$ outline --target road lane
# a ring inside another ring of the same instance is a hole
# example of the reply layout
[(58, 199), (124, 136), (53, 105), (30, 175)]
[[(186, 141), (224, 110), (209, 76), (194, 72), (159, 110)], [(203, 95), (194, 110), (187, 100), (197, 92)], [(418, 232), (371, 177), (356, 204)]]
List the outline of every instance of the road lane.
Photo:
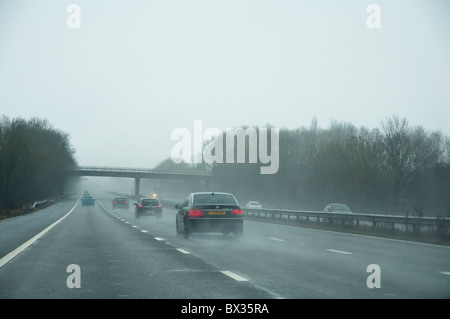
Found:
[[(184, 254), (165, 242), (156, 240), (149, 234), (140, 231), (104, 212), (99, 205), (92, 207), (82, 207), (78, 205), (74, 212), (49, 231), (23, 252), (0, 269), (0, 298), (105, 298), (109, 299), (122, 298), (176, 298), (180, 299), (213, 298), (266, 298), (271, 297), (265, 292), (257, 289), (248, 283), (240, 283), (221, 272), (225, 269), (218, 268), (190, 254)], [(80, 288), (68, 288), (67, 281), (72, 272), (67, 271), (69, 265), (78, 265), (80, 269)]]
[(79, 194), (73, 194), (49, 207), (28, 214), (0, 220), (0, 258), (1, 258), (43, 230), (51, 224), (66, 214), (75, 204), (79, 198)]
[[(179, 298), (184, 299), (207, 298), (381, 298), (450, 298), (450, 247), (408, 242), (250, 221), (245, 221), (244, 238), (237, 240), (231, 236), (212, 234), (198, 234), (187, 240), (176, 236), (175, 227), (175, 210), (165, 207), (162, 218), (149, 218), (135, 219), (132, 206), (127, 210), (113, 210), (110, 206), (110, 195), (103, 194), (98, 197), (96, 207), (79, 207), (68, 217), (12, 261), (0, 269), (0, 298)], [(65, 270), (70, 263), (81, 266), (81, 289), (69, 289), (65, 283), (70, 274)], [(380, 265), (380, 288), (369, 288), (367, 282), (372, 273), (368, 271), (370, 265)]]
[[(175, 210), (166, 208), (162, 219), (135, 220), (132, 210), (112, 212), (132, 225), (136, 225), (148, 232), (204, 260), (221, 268), (229, 269), (252, 282), (256, 286), (269, 291), (271, 295), (277, 298), (448, 298), (450, 294), (450, 280), (443, 273), (450, 268), (450, 247), (425, 244), (334, 232), (271, 224), (249, 221), (245, 221), (244, 239), (237, 242), (231, 238), (213, 234), (198, 234), (187, 240), (177, 237), (175, 231)], [(369, 265), (379, 265), (381, 287), (369, 289), (367, 281), (372, 272), (368, 271)]]

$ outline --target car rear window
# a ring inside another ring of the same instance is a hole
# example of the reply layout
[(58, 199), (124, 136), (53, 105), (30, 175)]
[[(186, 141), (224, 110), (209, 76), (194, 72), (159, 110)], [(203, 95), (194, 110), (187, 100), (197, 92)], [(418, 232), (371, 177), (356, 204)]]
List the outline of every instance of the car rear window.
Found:
[(155, 206), (159, 205), (159, 201), (156, 199), (145, 199), (141, 201), (142, 205), (149, 206)]
[(196, 194), (198, 195), (194, 195), (193, 202), (195, 204), (228, 204), (237, 205), (237, 203), (235, 199), (232, 195), (226, 194)]

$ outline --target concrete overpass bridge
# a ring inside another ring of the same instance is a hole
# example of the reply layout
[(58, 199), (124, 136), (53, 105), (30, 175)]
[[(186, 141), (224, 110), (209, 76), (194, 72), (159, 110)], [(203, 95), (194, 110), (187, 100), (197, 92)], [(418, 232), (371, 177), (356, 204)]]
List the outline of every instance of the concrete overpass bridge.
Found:
[(188, 173), (166, 172), (150, 169), (128, 168), (100, 167), (90, 166), (92, 167), (84, 166), (80, 167), (75, 167), (67, 170), (69, 176), (84, 176), (107, 177), (116, 177), (135, 178), (135, 195), (139, 197), (140, 191), (140, 178), (157, 179), (173, 179), (182, 180), (203, 181), (207, 186), (213, 175), (201, 173)]

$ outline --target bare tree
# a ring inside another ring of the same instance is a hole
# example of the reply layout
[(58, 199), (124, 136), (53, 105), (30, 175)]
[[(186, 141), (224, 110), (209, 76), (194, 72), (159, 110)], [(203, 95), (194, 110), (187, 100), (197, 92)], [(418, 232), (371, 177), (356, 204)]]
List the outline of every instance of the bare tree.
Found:
[(384, 136), (383, 142), (384, 158), (384, 163), (383, 167), (387, 177), (390, 181), (392, 186), (395, 201), (399, 201), (407, 185), (419, 174), (424, 172), (424, 170), (432, 168), (437, 162), (441, 155), (442, 150), (441, 145), (441, 135), (437, 132), (428, 135), (423, 128), (419, 126), (414, 128), (410, 128), (406, 119), (401, 119), (394, 116), (386, 120), (382, 125)]

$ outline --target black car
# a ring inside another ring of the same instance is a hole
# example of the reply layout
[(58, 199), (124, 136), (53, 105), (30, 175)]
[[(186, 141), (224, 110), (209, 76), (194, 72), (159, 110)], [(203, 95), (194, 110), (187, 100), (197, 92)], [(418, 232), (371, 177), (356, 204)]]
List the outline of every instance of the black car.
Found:
[(113, 199), (112, 204), (113, 209), (129, 209), (129, 202), (127, 198), (123, 197), (117, 197)]
[(159, 218), (162, 216), (163, 210), (162, 204), (160, 202), (157, 198), (140, 198), (139, 202), (134, 204), (136, 206), (135, 209), (135, 219), (145, 216), (155, 216)]
[(234, 195), (222, 192), (196, 192), (189, 195), (181, 205), (179, 203), (175, 206), (178, 210), (176, 217), (176, 231), (179, 236), (183, 235), (186, 239), (193, 233), (221, 232), (225, 235), (233, 233), (235, 237), (243, 237), (243, 213)]

